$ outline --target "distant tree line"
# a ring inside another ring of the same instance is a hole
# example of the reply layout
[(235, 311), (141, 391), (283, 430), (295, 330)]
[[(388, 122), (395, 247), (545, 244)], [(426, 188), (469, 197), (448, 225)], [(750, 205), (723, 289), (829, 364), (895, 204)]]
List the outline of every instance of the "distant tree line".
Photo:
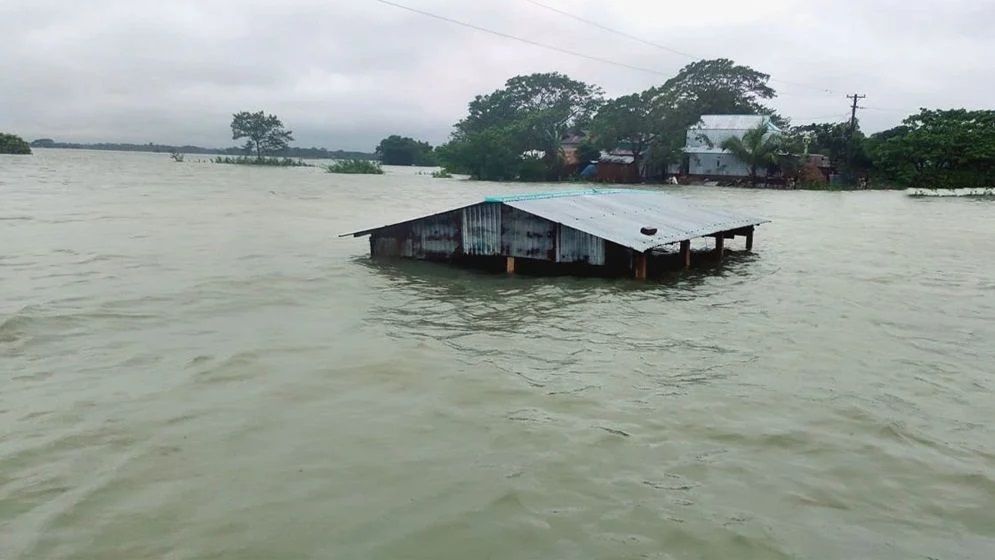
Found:
[[(73, 149), (81, 149), (123, 151), (167, 153), (204, 154), (216, 154), (236, 156), (245, 154), (245, 147), (211, 148), (187, 145), (174, 145), (150, 143), (144, 144), (118, 143), (98, 143), (90, 144), (59, 142), (49, 139), (40, 139), (31, 142), (30, 147)], [(375, 154), (367, 152), (340, 150), (329, 150), (325, 148), (312, 147), (308, 148), (291, 146), (269, 155), (283, 157), (310, 159), (350, 159), (373, 160), (377, 158)]]
[(0, 133), (0, 154), (9, 154), (26, 155), (32, 153), (30, 145), (20, 137), (13, 134)]

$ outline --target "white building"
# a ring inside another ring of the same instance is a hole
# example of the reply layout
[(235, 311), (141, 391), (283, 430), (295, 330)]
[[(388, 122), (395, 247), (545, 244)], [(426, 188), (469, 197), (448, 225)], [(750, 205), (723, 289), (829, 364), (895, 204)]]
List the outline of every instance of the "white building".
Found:
[(769, 133), (780, 134), (781, 130), (771, 122), (770, 117), (765, 115), (703, 115), (697, 125), (688, 129), (686, 143), (684, 151), (687, 157), (687, 171), (689, 175), (738, 177), (749, 177), (749, 166), (741, 161), (732, 154), (720, 147), (725, 140), (734, 137), (742, 138), (745, 133), (762, 125), (767, 127)]

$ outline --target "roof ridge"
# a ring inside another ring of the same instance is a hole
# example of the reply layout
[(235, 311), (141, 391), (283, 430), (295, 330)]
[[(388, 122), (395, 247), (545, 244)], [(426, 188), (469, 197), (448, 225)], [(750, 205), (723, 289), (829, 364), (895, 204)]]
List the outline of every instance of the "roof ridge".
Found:
[(526, 193), (507, 195), (493, 195), (484, 197), (484, 202), (511, 202), (518, 201), (547, 199), (577, 196), (602, 195), (623, 193), (629, 191), (626, 189), (614, 189), (592, 188), (591, 189), (564, 191), (552, 191), (533, 193)]

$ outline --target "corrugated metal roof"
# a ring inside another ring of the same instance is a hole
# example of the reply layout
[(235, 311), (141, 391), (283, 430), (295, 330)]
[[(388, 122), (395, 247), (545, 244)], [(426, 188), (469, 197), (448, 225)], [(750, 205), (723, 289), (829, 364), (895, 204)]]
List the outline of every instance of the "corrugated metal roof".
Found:
[(780, 130), (770, 122), (770, 117), (765, 115), (702, 115), (700, 121), (691, 129), (709, 130), (747, 130), (756, 128), (762, 124), (766, 124), (774, 130)]
[[(718, 209), (703, 207), (681, 198), (658, 191), (625, 189), (590, 189), (578, 191), (566, 191), (487, 197), (484, 202), (501, 203), (514, 208), (641, 252), (667, 244), (767, 222), (767, 220)], [(372, 228), (342, 235), (364, 235), (382, 228)], [(655, 228), (657, 232), (650, 236), (642, 233), (642, 228)]]
[[(693, 204), (684, 199), (657, 191), (616, 189), (618, 190), (595, 190), (582, 194), (544, 198), (533, 196), (524, 199), (504, 198), (503, 203), (518, 209), (642, 252), (652, 248), (680, 241), (767, 222), (762, 219), (722, 210), (705, 208)], [(647, 235), (640, 232), (644, 227), (658, 229), (654, 235)]]

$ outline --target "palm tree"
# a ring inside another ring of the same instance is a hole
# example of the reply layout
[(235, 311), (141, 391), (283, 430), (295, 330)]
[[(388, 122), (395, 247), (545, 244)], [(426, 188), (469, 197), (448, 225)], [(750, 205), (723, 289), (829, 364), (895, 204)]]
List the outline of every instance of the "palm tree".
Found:
[(749, 166), (751, 186), (755, 187), (757, 183), (757, 170), (761, 165), (766, 170), (777, 161), (777, 153), (780, 143), (779, 137), (769, 133), (766, 124), (762, 124), (757, 127), (746, 132), (742, 137), (731, 137), (721, 143), (721, 148), (731, 153), (737, 158)]

